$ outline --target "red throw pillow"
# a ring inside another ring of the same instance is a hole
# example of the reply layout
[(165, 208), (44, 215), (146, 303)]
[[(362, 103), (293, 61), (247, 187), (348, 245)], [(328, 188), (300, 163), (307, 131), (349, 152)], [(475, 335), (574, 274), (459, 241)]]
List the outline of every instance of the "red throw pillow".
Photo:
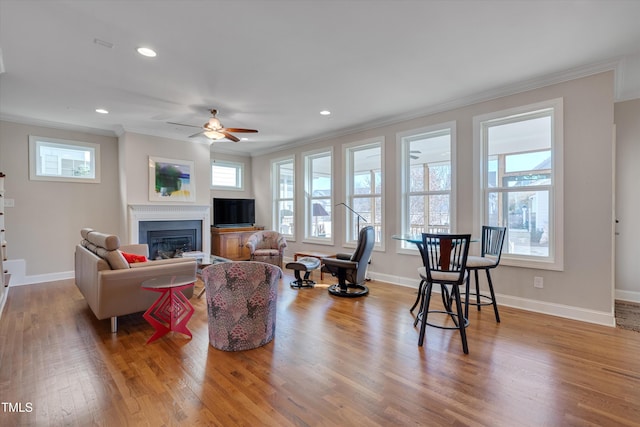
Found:
[(147, 262), (147, 258), (143, 255), (132, 254), (130, 253), (121, 252), (126, 261), (130, 264), (134, 263)]

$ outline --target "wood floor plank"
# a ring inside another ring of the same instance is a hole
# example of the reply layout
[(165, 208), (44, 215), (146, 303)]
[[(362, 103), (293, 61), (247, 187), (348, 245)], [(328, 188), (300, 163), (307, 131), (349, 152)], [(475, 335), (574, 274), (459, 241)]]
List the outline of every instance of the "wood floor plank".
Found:
[(415, 289), (371, 281), (368, 297), (352, 299), (332, 297), (325, 288), (292, 290), (288, 285), (293, 277), (285, 273), (279, 288), (276, 338), (260, 349), (242, 352), (222, 352), (208, 345), (206, 297), (191, 299), (196, 311), (189, 324), (192, 339), (174, 332), (149, 345), (145, 344), (154, 329), (138, 314), (120, 317), (118, 334), (111, 334), (109, 320), (97, 321), (71, 280), (11, 288), (0, 323), (0, 401), (33, 405), (33, 412), (0, 411), (0, 425), (109, 425), (325, 426), (452, 425), (481, 426), (640, 425), (640, 332), (594, 325), (501, 306), (501, 324), (496, 323), (491, 310), (471, 310), (468, 330), (469, 355), (463, 353), (458, 332), (428, 328), (424, 347), (417, 347), (418, 329), (413, 327), (414, 315), (407, 311), (415, 298)]

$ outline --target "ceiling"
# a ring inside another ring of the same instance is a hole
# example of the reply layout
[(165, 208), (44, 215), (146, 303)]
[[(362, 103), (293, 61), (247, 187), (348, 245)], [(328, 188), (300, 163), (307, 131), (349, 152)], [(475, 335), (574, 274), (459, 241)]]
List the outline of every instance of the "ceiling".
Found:
[[(640, 1), (413, 1), (395, 0), (203, 1), (48, 1), (0, 0), (0, 108), (0, 119), (114, 135), (130, 132), (166, 137), (192, 143), (200, 138), (188, 138), (198, 129), (168, 124), (172, 121), (201, 127), (209, 117), (208, 110), (215, 107), (224, 126), (259, 129), (258, 134), (245, 134), (250, 140), (234, 143), (223, 139), (212, 144), (215, 150), (254, 155), (414, 117), (606, 69), (616, 69), (616, 100), (640, 98)], [(152, 47), (159, 54), (154, 58), (144, 58), (135, 51), (140, 46)], [(109, 114), (96, 114), (95, 108), (109, 109)], [(332, 111), (328, 117), (318, 114), (324, 109)]]

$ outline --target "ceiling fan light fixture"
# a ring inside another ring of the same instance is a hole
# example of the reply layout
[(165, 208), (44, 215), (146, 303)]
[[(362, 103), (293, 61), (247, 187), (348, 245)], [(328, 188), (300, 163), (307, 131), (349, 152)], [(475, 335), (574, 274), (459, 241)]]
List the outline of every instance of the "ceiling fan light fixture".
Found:
[(205, 126), (207, 128), (216, 131), (222, 128), (222, 126), (220, 122), (216, 117), (211, 117)]
[(221, 133), (214, 130), (208, 130), (204, 132), (204, 134), (205, 136), (210, 139), (215, 140), (221, 139), (225, 137), (225, 135)]

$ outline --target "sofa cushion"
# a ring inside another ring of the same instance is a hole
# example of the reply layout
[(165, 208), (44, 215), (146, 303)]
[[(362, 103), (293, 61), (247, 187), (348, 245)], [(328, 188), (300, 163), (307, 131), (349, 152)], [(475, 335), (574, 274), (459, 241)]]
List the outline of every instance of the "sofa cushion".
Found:
[(118, 236), (101, 233), (89, 228), (84, 228), (80, 231), (83, 238), (81, 245), (93, 253), (106, 261), (113, 270), (129, 268), (129, 264), (122, 254), (118, 249), (120, 245), (120, 241)]
[(109, 263), (110, 267), (114, 270), (123, 269), (129, 269), (129, 264), (124, 257), (120, 251), (116, 250), (107, 250), (99, 246), (95, 254), (104, 259)]
[(148, 261), (146, 257), (147, 256), (135, 254), (120, 251), (125, 259), (129, 264), (144, 262)]
[(81, 245), (93, 253), (96, 254), (97, 248), (97, 246), (87, 240), (82, 240), (81, 243)]
[(91, 231), (87, 233), (86, 241), (87, 240), (92, 243), (109, 251), (117, 250), (120, 246), (120, 242), (119, 237), (115, 235), (107, 234), (95, 231)]
[(254, 256), (258, 257), (263, 256), (268, 256), (266, 257), (274, 256), (276, 257), (280, 255), (278, 249), (256, 249), (254, 252)]
[(91, 228), (84, 228), (82, 229), (81, 230), (81, 235), (84, 240), (86, 240), (89, 233), (93, 231), (95, 231)]

